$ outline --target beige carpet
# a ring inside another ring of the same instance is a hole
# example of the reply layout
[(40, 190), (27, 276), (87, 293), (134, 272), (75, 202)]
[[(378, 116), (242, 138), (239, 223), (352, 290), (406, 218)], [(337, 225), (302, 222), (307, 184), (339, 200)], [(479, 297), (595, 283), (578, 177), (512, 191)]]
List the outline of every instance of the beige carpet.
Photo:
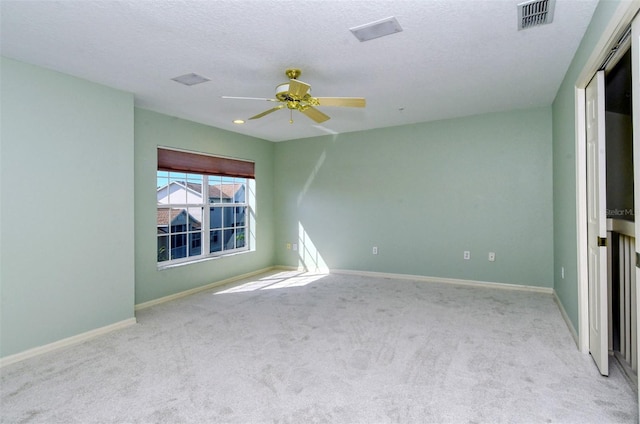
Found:
[(553, 423), (637, 423), (637, 395), (615, 365), (609, 378), (600, 377), (590, 357), (577, 349), (551, 295), (515, 291), (343, 275), (315, 276), (286, 272), (254, 279), (247, 284), (201, 293), (140, 311), (137, 325), (80, 344), (5, 367), (1, 370), (1, 423)]

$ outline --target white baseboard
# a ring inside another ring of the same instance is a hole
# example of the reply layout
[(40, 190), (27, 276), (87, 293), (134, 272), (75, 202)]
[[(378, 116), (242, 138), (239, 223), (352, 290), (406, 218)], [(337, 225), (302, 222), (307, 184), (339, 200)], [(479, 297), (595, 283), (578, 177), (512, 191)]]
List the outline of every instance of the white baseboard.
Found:
[(144, 302), (135, 305), (135, 311), (137, 311), (167, 302), (191, 295), (203, 291), (219, 287), (225, 285), (230, 284), (243, 279), (250, 278), (254, 276), (268, 272), (275, 269), (283, 269), (279, 267), (268, 267), (259, 270), (233, 277), (211, 283), (206, 285), (183, 291), (174, 294)]
[(452, 284), (499, 289), (514, 290), (533, 292), (549, 294), (553, 294), (553, 289), (548, 287), (544, 287), (512, 284), (471, 280), (423, 276), (419, 275), (401, 274), (386, 273), (365, 271), (351, 270), (332, 269), (330, 273), (341, 274), (368, 276), (380, 278), (388, 278), (410, 280), (424, 282)]
[(579, 337), (577, 332), (574, 327), (564, 307), (557, 296), (557, 294), (554, 289), (553, 294), (553, 298), (558, 307), (565, 322), (575, 342), (578, 349), (580, 349), (579, 341)]
[(111, 332), (117, 330), (136, 324), (136, 318), (131, 318), (92, 330), (51, 343), (1, 358), (0, 359), (0, 368), (18, 362), (46, 353), (65, 347), (77, 344)]

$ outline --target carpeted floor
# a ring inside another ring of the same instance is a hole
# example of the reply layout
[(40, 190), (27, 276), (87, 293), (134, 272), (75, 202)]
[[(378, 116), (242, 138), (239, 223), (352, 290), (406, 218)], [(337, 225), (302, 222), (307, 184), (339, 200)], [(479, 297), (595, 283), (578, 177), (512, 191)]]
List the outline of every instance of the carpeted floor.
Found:
[(551, 295), (516, 291), (344, 275), (316, 276), (287, 272), (262, 276), (246, 284), (201, 293), (139, 311), (137, 325), (76, 345), (5, 367), (1, 371), (1, 423), (455, 423), (633, 423), (638, 421), (637, 394), (615, 365), (608, 379), (599, 375), (590, 357), (578, 351)]

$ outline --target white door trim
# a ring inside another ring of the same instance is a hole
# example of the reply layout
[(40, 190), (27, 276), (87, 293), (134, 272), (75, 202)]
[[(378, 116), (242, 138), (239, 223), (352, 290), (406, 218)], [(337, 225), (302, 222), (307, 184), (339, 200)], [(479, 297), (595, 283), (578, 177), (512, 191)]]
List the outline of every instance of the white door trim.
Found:
[(585, 354), (589, 354), (589, 324), (588, 307), (589, 303), (588, 294), (588, 272), (587, 219), (587, 194), (586, 137), (586, 88), (576, 88), (575, 93), (576, 114), (575, 118), (576, 122), (576, 183), (577, 187), (576, 192), (577, 214), (576, 220), (577, 224), (577, 247), (578, 253), (577, 262), (579, 324), (578, 335), (580, 351)]
[[(578, 284), (579, 348), (582, 353), (589, 354), (589, 325), (588, 292), (587, 230), (586, 219), (587, 212), (586, 197), (586, 157), (585, 104), (585, 88), (607, 57), (610, 51), (616, 44), (640, 9), (640, 0), (634, 0), (627, 2), (621, 2), (615, 12), (576, 81), (575, 89), (576, 181), (576, 211), (578, 267), (577, 272)], [(640, 111), (633, 111), (635, 116)]]

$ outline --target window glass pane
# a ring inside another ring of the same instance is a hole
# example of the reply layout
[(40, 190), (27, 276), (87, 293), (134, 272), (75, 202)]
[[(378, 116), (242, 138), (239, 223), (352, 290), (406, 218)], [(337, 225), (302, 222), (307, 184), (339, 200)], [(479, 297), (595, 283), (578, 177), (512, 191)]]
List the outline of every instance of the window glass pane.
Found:
[(222, 242), (221, 231), (219, 230), (213, 230), (215, 231), (210, 231), (210, 253), (222, 251)]
[(181, 234), (177, 235), (171, 235), (171, 259), (183, 258), (187, 256), (187, 234)]
[(189, 256), (196, 256), (201, 254), (201, 234), (200, 232), (196, 232), (194, 233), (190, 233), (189, 236), (190, 243)]
[(245, 181), (247, 180), (241, 179), (237, 179), (235, 197), (234, 199), (235, 203), (246, 203), (246, 186)]
[(233, 212), (233, 216), (232, 221), (230, 226), (233, 227), (239, 226), (237, 221), (238, 219), (236, 211), (237, 211), (236, 208), (228, 208), (231, 209)]
[(186, 178), (188, 182), (201, 184), (203, 176), (198, 174), (188, 174), (187, 173)]
[(242, 227), (236, 229), (236, 248), (240, 248), (245, 247), (245, 229), (246, 228)]
[(157, 200), (158, 204), (168, 204), (168, 187), (167, 187), (169, 180), (168, 176), (168, 172), (162, 171), (158, 171), (157, 176)]
[(221, 203), (233, 203), (234, 193), (234, 183), (235, 179), (231, 177), (223, 177), (221, 180), (220, 190), (221, 194)]
[(166, 208), (158, 208), (157, 213), (157, 234), (168, 234), (169, 230), (170, 214), (170, 209)]
[(203, 213), (201, 208), (189, 208), (188, 211), (189, 216), (188, 229), (190, 231), (198, 231), (201, 229), (202, 217)]
[(219, 207), (217, 208), (211, 208), (210, 211), (210, 229), (215, 229), (222, 228), (222, 209), (224, 209)]
[(236, 249), (235, 248), (235, 238), (234, 236), (235, 230), (231, 229), (227, 229), (225, 230), (224, 231), (224, 250)]
[(189, 223), (188, 228), (190, 232), (189, 237), (189, 256), (194, 256), (202, 254), (201, 245), (201, 230), (202, 226), (201, 224), (203, 212), (202, 208), (189, 208)]
[(222, 185), (222, 180), (220, 176), (208, 176), (209, 184), (209, 203), (221, 203), (221, 193), (220, 188)]
[(234, 220), (234, 216), (235, 208), (231, 207), (225, 207), (223, 208), (224, 212), (223, 211), (224, 218), (223, 223), (225, 228), (232, 227), (233, 227), (235, 223)]
[(169, 172), (169, 193), (168, 202), (175, 204), (185, 204), (187, 199), (186, 180), (186, 173), (181, 173)]
[(188, 214), (185, 209), (171, 209), (171, 215), (170, 219), (171, 233), (175, 233), (184, 232), (187, 230), (187, 222)]
[(157, 255), (157, 262), (161, 262), (169, 260), (169, 236), (158, 236)]
[(245, 218), (247, 209), (246, 205), (241, 207), (236, 207), (235, 210), (236, 211), (235, 218), (236, 226), (244, 226), (245, 224)]
[(201, 175), (187, 174), (186, 185), (187, 188), (186, 193), (186, 202), (191, 204), (196, 203), (202, 203), (202, 184), (203, 178)]

